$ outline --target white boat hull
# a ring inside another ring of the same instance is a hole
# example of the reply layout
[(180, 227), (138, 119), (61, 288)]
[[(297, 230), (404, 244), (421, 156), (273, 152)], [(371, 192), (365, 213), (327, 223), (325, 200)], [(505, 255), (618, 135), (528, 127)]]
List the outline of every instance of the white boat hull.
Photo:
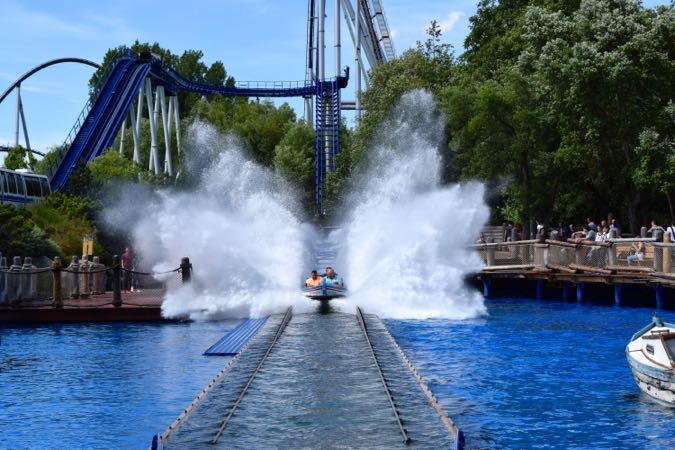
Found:
[(640, 363), (628, 355), (629, 364), (635, 380), (641, 390), (652, 397), (662, 402), (675, 406), (675, 379), (672, 371), (665, 371), (657, 376), (652, 372), (654, 369)]
[(675, 406), (675, 324), (664, 322), (655, 315), (653, 321), (633, 336), (626, 348), (626, 356), (634, 378), (640, 389), (651, 397), (671, 406)]

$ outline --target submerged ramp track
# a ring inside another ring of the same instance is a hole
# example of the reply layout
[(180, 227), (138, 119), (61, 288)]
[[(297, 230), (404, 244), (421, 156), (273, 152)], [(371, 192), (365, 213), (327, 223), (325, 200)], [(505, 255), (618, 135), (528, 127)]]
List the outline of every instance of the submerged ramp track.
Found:
[(341, 313), (292, 315), (290, 308), (285, 315), (273, 315), (237, 355), (230, 360), (215, 378), (156, 441), (165, 448), (388, 448), (462, 448), (463, 440), (456, 440), (456, 428), (439, 406), (433, 407), (431, 394), (425, 392), (410, 366), (378, 317), (357, 311), (357, 315)]

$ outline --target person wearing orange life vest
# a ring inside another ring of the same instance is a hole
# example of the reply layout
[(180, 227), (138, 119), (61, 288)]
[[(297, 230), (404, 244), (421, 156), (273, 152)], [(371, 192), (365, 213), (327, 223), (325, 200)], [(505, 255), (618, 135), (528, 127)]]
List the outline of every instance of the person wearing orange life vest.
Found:
[(318, 274), (316, 270), (313, 270), (310, 277), (305, 281), (305, 286), (308, 287), (312, 287), (321, 286), (323, 281), (323, 278), (319, 275)]

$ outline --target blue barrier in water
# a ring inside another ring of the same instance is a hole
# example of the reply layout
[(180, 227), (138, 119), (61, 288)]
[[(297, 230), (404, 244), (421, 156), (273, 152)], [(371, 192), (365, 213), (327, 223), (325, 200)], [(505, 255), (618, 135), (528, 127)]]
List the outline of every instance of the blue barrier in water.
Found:
[(217, 356), (236, 355), (252, 336), (253, 337), (264, 324), (268, 318), (248, 319), (239, 324), (234, 330), (222, 338), (205, 351), (204, 355), (211, 356)]

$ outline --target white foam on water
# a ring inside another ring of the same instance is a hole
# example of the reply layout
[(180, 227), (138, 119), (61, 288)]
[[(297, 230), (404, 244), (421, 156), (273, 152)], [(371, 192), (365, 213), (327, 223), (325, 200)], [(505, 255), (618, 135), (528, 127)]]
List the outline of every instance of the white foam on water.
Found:
[[(304, 262), (303, 226), (296, 216), (293, 191), (278, 175), (248, 159), (235, 138), (223, 135), (210, 125), (196, 121), (190, 126), (187, 134), (184, 163), (195, 185), (191, 191), (159, 190), (147, 202), (135, 197), (133, 193), (127, 194), (120, 204), (142, 211), (132, 224), (117, 223), (131, 228), (135, 250), (156, 272), (176, 267), (182, 256), (188, 256), (194, 267), (192, 285), (170, 288), (161, 308), (165, 317), (218, 318), (257, 317), (280, 312), (292, 304), (298, 312), (309, 308), (299, 289)], [(130, 215), (116, 213), (111, 222)]]
[(486, 313), (481, 293), (465, 285), (464, 277), (482, 267), (476, 252), (468, 248), (478, 235), (490, 214), (483, 200), (484, 189), (482, 184), (476, 182), (440, 186), (441, 160), (438, 150), (443, 138), (443, 119), (438, 113), (432, 95), (424, 91), (414, 91), (402, 97), (393, 117), (384, 123), (357, 185), (348, 202), (351, 212), (342, 230), (335, 233), (333, 239), (344, 243), (339, 259), (350, 291), (349, 302), (387, 318), (437, 318), (466, 319)]

